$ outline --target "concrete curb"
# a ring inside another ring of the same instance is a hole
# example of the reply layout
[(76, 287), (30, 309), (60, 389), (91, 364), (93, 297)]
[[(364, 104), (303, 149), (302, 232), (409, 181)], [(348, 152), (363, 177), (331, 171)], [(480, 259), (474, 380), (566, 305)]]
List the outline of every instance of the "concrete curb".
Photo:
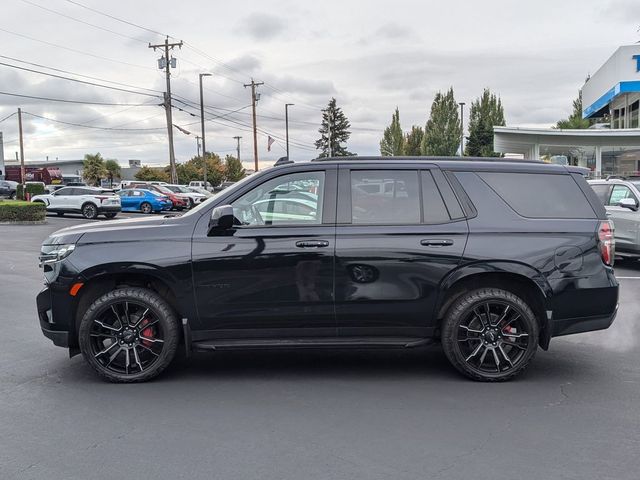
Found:
[(47, 223), (47, 221), (45, 220), (39, 220), (37, 221), (0, 221), (0, 225), (42, 225)]

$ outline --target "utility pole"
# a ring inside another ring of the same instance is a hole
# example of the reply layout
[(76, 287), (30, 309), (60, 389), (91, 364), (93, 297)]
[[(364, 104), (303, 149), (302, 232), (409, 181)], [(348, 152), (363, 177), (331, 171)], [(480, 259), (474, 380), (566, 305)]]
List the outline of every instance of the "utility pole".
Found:
[(294, 104), (289, 103), (285, 103), (285, 114), (286, 134), (286, 150), (287, 160), (290, 160), (289, 147), (289, 130), (288, 111), (288, 107), (290, 106), (294, 106)]
[(464, 156), (464, 107), (465, 103), (463, 102), (459, 102), (460, 108), (460, 120), (461, 124), (460, 141), (460, 156)]
[(153, 45), (149, 43), (149, 48), (153, 48), (154, 52), (157, 48), (164, 49), (164, 56), (158, 60), (158, 67), (165, 70), (166, 82), (166, 91), (164, 94), (164, 103), (166, 114), (169, 145), (169, 153), (171, 182), (175, 184), (178, 182), (176, 169), (173, 136), (172, 110), (171, 101), (170, 72), (171, 67), (175, 68), (176, 62), (174, 58), (169, 59), (169, 51), (177, 47), (181, 48), (183, 44), (182, 41), (175, 43), (169, 43), (168, 36), (163, 44), (157, 44)]
[(195, 135), (197, 146), (197, 156), (200, 157), (200, 138), (202, 137), (196, 136)]
[(258, 165), (258, 159), (257, 136), (256, 111), (256, 104), (259, 99), (259, 94), (256, 94), (256, 87), (264, 84), (264, 82), (255, 82), (252, 77), (250, 84), (244, 84), (245, 88), (251, 86), (252, 105), (253, 127), (254, 153), (254, 157), (255, 171), (257, 172), (259, 168)]
[(21, 166), (21, 183), (24, 187), (25, 179), (25, 172), (24, 155), (23, 134), (22, 119), (22, 115), (21, 108), (18, 108), (18, 115), (19, 137), (20, 160)]
[(202, 81), (203, 77), (212, 75), (209, 73), (200, 73), (199, 76), (200, 100), (201, 126), (202, 149), (204, 180), (205, 190), (207, 187), (207, 180), (208, 168), (206, 158), (206, 152), (205, 129), (204, 109), (203, 94), (203, 86)]
[(236, 139), (237, 143), (237, 158), (240, 162), (241, 161), (240, 156), (240, 141), (242, 137), (240, 136), (235, 136), (232, 138)]

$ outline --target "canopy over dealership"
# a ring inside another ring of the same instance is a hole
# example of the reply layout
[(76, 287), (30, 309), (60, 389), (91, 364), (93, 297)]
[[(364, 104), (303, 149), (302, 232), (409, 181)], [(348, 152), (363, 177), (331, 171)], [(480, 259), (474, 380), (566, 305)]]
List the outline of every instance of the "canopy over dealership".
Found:
[(621, 46), (586, 82), (582, 88), (583, 110), (583, 118), (593, 119), (594, 124), (590, 129), (576, 130), (519, 128), (515, 127), (494, 127), (494, 148), (496, 152), (508, 154), (521, 154), (527, 159), (540, 159), (560, 163), (567, 162), (571, 164), (589, 168), (595, 178), (611, 175), (638, 175), (640, 171), (640, 44)]

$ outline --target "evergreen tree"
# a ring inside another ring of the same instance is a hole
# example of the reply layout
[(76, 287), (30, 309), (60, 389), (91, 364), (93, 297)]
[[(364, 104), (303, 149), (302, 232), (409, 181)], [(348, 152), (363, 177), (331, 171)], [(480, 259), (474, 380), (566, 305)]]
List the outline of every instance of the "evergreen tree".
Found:
[(571, 115), (566, 119), (561, 120), (556, 123), (556, 128), (561, 129), (586, 129), (593, 124), (593, 121), (589, 119), (583, 119), (582, 116), (583, 111), (582, 96), (582, 92), (583, 91), (579, 90), (577, 98), (573, 102), (573, 111)]
[(106, 171), (104, 160), (100, 153), (94, 154), (85, 154), (83, 164), (83, 171), (82, 175), (84, 180), (90, 185), (99, 185), (101, 179), (107, 175), (107, 169)]
[(493, 126), (505, 126), (505, 120), (503, 107), (500, 98), (491, 93), (489, 89), (485, 89), (482, 95), (471, 104), (469, 123), (469, 132), (468, 141), (466, 147), (466, 155), (481, 157), (493, 157), (501, 155), (494, 151), (493, 137), (494, 135)]
[(458, 110), (458, 105), (455, 100), (452, 86), (445, 94), (438, 92), (435, 97), (431, 107), (430, 117), (426, 124), (425, 131), (421, 147), (421, 153), (424, 155), (441, 156), (454, 156), (460, 144), (460, 134), (461, 128)]
[(392, 116), (391, 124), (384, 130), (382, 139), (380, 142), (380, 152), (382, 156), (400, 156), (404, 155), (405, 147), (403, 134), (400, 123), (398, 106), (396, 107), (395, 112)]
[[(347, 150), (346, 144), (351, 134), (349, 130), (351, 125), (341, 108), (337, 107), (335, 98), (331, 98), (327, 108), (323, 110), (322, 120), (320, 129), (318, 130), (321, 135), (320, 139), (315, 142), (316, 149), (321, 151), (318, 158), (323, 158), (331, 156), (347, 156), (356, 155)], [(331, 145), (329, 145), (329, 136), (331, 139)]]
[(230, 155), (226, 155), (225, 162), (225, 177), (226, 181), (231, 181), (235, 182), (241, 180), (246, 174), (245, 170), (242, 165), (241, 161), (234, 156)]
[(423, 140), (424, 134), (424, 129), (419, 126), (413, 126), (410, 132), (406, 135), (405, 140), (405, 150), (404, 154), (408, 156), (421, 156), (421, 145)]

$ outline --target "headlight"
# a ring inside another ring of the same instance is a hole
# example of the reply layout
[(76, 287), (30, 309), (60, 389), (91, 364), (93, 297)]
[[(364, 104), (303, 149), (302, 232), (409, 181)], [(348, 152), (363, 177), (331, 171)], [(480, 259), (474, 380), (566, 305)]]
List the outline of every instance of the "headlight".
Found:
[(41, 266), (45, 264), (49, 264), (60, 261), (69, 256), (75, 249), (75, 244), (61, 244), (57, 245), (43, 245), (41, 248), (41, 253), (39, 258)]

